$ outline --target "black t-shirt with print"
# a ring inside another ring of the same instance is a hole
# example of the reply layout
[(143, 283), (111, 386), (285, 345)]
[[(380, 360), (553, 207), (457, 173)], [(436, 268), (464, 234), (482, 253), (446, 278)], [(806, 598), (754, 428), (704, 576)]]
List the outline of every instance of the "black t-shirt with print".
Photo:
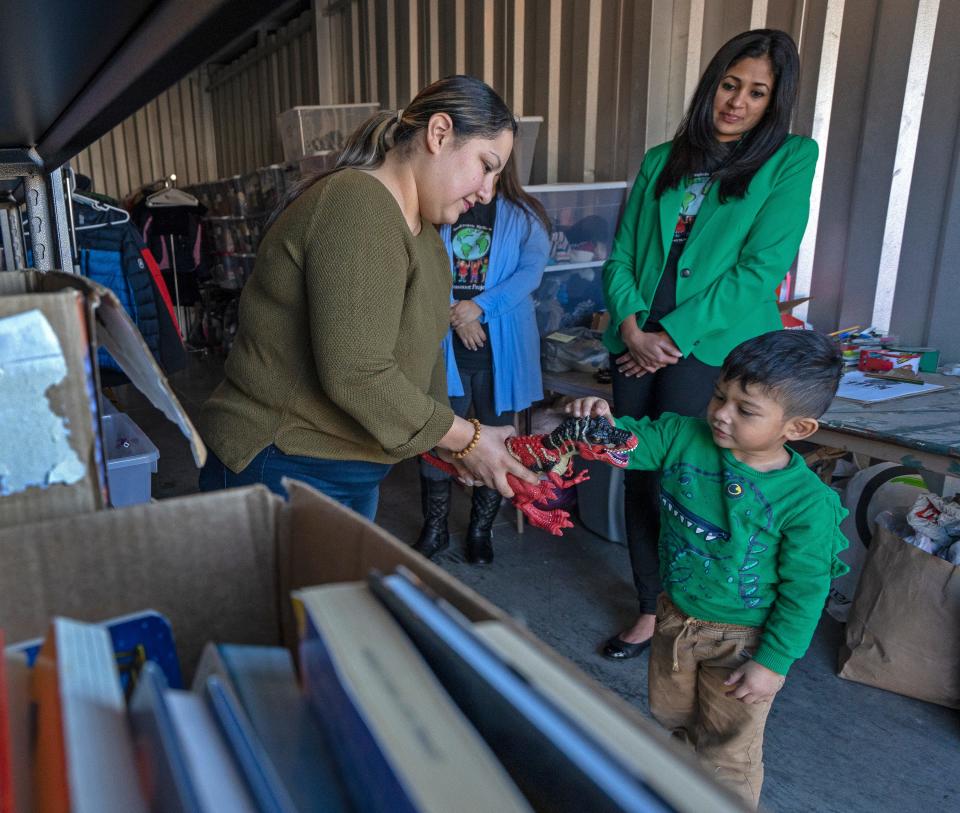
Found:
[(663, 329), (660, 323), (661, 319), (676, 309), (676, 290), (679, 258), (682, 253), (702, 203), (710, 187), (712, 173), (716, 171), (730, 158), (738, 142), (726, 143), (721, 157), (709, 171), (696, 173), (687, 180), (685, 193), (681, 203), (672, 243), (662, 275), (653, 299), (648, 317), (642, 328), (643, 332), (659, 332)]
[[(459, 218), (450, 231), (453, 257), (453, 296), (455, 300), (471, 299), (483, 292), (485, 288), (496, 215), (496, 202), (486, 204), (476, 204)], [(454, 348), (458, 366), (462, 369), (484, 369), (489, 367), (492, 361), (489, 339), (485, 326), (481, 325), (487, 338), (482, 348), (476, 351), (467, 350), (454, 330)]]
[(669, 254), (651, 306), (649, 315), (643, 327), (643, 332), (658, 332), (662, 330), (659, 320), (676, 309), (676, 290), (679, 258), (692, 229), (709, 181), (709, 173), (697, 173), (689, 180), (681, 205)]

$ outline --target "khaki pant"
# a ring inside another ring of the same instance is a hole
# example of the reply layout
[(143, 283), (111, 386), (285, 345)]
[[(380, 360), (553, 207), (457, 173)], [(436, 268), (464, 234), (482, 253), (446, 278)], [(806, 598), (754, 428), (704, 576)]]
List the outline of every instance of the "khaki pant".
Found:
[(771, 703), (748, 704), (725, 695), (734, 688), (723, 684), (729, 675), (746, 661), (758, 646), (761, 632), (759, 628), (712, 623), (683, 615), (664, 593), (658, 598), (656, 627), (650, 650), (649, 695), (651, 712), (660, 724), (691, 745), (713, 772), (716, 779), (754, 807), (758, 804), (763, 778), (762, 747), (764, 729)]

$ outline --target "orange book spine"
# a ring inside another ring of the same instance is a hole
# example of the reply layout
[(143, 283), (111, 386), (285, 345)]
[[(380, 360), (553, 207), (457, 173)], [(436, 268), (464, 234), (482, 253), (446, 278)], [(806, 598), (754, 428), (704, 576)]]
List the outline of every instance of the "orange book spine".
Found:
[[(0, 657), (0, 813), (16, 813), (13, 781), (8, 692), (4, 657)], [(0, 629), (0, 654), (2, 654), (5, 644), (4, 632)]]
[(70, 802), (57, 669), (55, 645), (51, 643), (54, 636), (52, 628), (33, 666), (31, 689), (34, 701), (37, 705), (37, 736), (35, 757), (33, 766), (34, 792), (37, 813), (70, 813)]

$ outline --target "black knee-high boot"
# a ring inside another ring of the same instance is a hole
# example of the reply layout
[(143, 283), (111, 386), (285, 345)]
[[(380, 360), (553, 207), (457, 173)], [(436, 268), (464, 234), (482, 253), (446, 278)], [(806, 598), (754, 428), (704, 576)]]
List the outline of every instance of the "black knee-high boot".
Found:
[(431, 558), (449, 546), (449, 536), (447, 521), (450, 506), (451, 480), (433, 480), (420, 476), (421, 499), (424, 522), (418, 540), (412, 547), (427, 558)]
[(466, 544), (466, 557), (468, 562), (472, 564), (487, 564), (493, 561), (494, 556), (491, 531), (501, 503), (501, 495), (496, 489), (492, 489), (482, 486), (476, 486), (473, 491), (472, 506)]

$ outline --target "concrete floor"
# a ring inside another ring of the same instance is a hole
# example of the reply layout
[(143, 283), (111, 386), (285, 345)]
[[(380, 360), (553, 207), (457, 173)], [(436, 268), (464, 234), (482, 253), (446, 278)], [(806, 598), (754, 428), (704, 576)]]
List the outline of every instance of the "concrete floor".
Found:
[[(787, 813), (855, 813), (859, 811), (931, 812), (960, 810), (960, 718), (955, 711), (839, 679), (834, 672), (843, 627), (824, 614), (808, 655), (795, 665), (772, 710), (766, 733), (766, 777), (762, 800), (765, 810)], [(646, 712), (647, 655), (625, 663), (608, 662), (597, 653), (598, 644), (631, 619), (634, 603), (626, 549), (576, 526), (559, 539), (530, 528), (518, 536), (512, 509), (504, 508), (495, 527), (496, 560), (486, 568), (465, 564), (460, 548), (469, 513), (469, 498), (456, 492), (450, 525), (454, 544), (437, 560), (444, 568), (529, 626), (535, 634), (600, 682)], [(159, 470), (152, 487), (155, 499), (196, 492), (196, 474), (187, 445), (177, 429), (128, 386), (114, 390), (120, 409), (130, 414), (160, 449)], [(419, 530), (419, 491), (415, 464), (409, 461), (395, 467), (383, 485), (377, 522), (403, 540), (414, 541)], [(182, 402), (192, 415), (222, 376), (221, 359), (194, 358), (189, 368), (170, 379)]]

